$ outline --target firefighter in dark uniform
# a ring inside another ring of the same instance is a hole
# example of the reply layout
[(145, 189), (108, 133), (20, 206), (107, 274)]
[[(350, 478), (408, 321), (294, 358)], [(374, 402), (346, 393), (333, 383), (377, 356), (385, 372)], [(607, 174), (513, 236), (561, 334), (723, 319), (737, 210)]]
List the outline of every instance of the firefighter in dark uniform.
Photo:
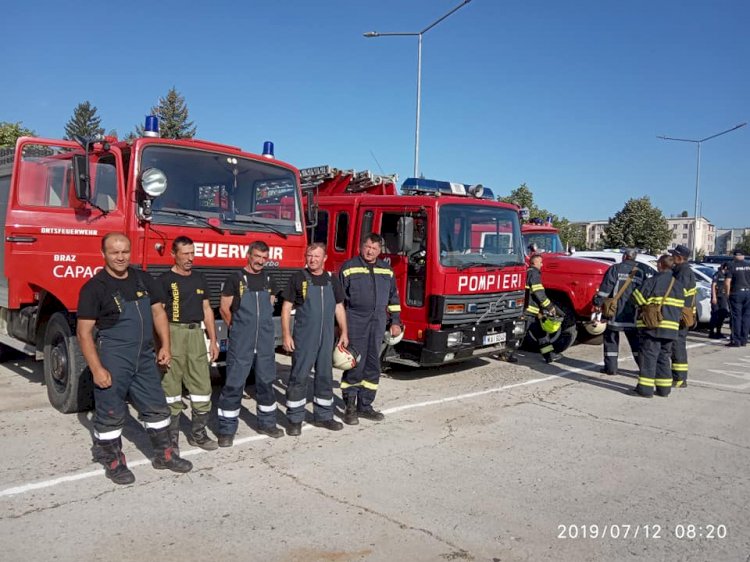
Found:
[[(184, 235), (173, 240), (172, 246), (173, 268), (160, 276), (159, 280), (165, 300), (164, 304), (169, 323), (172, 359), (169, 368), (162, 378), (162, 386), (171, 411), (170, 436), (174, 450), (179, 450), (179, 430), (180, 414), (184, 407), (182, 400), (183, 384), (189, 393), (192, 408), (191, 431), (188, 437), (188, 442), (205, 450), (214, 450), (218, 448), (217, 442), (208, 436), (206, 429), (211, 407), (211, 385), (208, 359), (215, 362), (219, 352), (217, 344), (214, 317), (209, 301), (208, 285), (203, 274), (193, 270), (193, 261), (195, 254), (193, 241)], [(209, 353), (206, 353), (204, 328), (209, 340)]]
[(593, 300), (594, 306), (599, 310), (603, 304), (605, 298), (614, 298), (624, 288), (618, 299), (616, 313), (613, 318), (608, 318), (604, 336), (604, 365), (600, 372), (612, 375), (617, 374), (619, 351), (620, 333), (624, 332), (629, 344), (636, 364), (639, 360), (639, 338), (635, 323), (636, 307), (630, 298), (634, 290), (642, 285), (644, 278), (644, 273), (638, 268), (636, 260), (637, 254), (636, 249), (628, 249), (623, 252), (623, 261), (612, 265), (607, 271), (599, 289)]
[[(77, 335), (82, 352), (93, 376), (95, 405), (92, 454), (95, 460), (104, 465), (105, 475), (117, 484), (131, 484), (136, 478), (128, 468), (122, 449), (121, 435), (128, 409), (126, 402), (128, 397), (139, 413), (139, 419), (143, 422), (155, 452), (153, 468), (184, 472), (192, 470), (192, 464), (172, 449), (169, 435), (170, 411), (161, 387), (153, 336), (155, 330), (162, 344), (158, 354), (158, 364), (168, 367), (171, 361), (169, 330), (158, 285), (148, 273), (130, 268), (130, 241), (123, 233), (109, 233), (102, 238), (102, 250), (105, 267), (82, 287), (79, 297)], [(94, 328), (99, 332), (94, 339)]]
[[(684, 296), (685, 288), (672, 271), (674, 263), (672, 256), (664, 255), (658, 259), (658, 274), (644, 281), (643, 285), (633, 291), (632, 298), (640, 310), (636, 324), (641, 337), (639, 380), (634, 391), (642, 397), (652, 398), (655, 390), (657, 395), (664, 397), (669, 396), (673, 382), (670, 370), (670, 358), (673, 354), (672, 346), (677, 342), (680, 329), (680, 320), (685, 302)], [(660, 307), (662, 318), (656, 327), (648, 327), (645, 319), (644, 306)]]
[(257, 414), (257, 431), (275, 438), (283, 436), (283, 431), (276, 424), (276, 414), (277, 406), (273, 384), (276, 377), (275, 350), (275, 334), (273, 319), (273, 305), (275, 292), (269, 275), (263, 271), (269, 252), (269, 247), (265, 242), (257, 241), (249, 245), (247, 265), (240, 271), (229, 275), (223, 285), (220, 304), (220, 314), (229, 328), (227, 357), (226, 380), (220, 395), (218, 407), (218, 444), (222, 447), (231, 447), (237, 430), (244, 385), (251, 369), (255, 371)]
[(360, 255), (345, 262), (340, 269), (340, 278), (345, 296), (346, 319), (350, 342), (361, 355), (361, 360), (355, 368), (344, 372), (340, 386), (345, 404), (344, 423), (356, 426), (359, 417), (377, 421), (384, 420), (384, 415), (372, 407), (378, 387), (380, 375), (380, 354), (387, 323), (390, 322), (389, 332), (395, 337), (401, 333), (400, 304), (393, 271), (387, 263), (378, 259), (384, 242), (379, 234), (370, 233), (364, 239), (360, 248)]
[(728, 266), (725, 282), (725, 289), (729, 297), (729, 302), (731, 310), (732, 339), (727, 346), (732, 347), (746, 346), (750, 329), (750, 262), (744, 259), (743, 251), (739, 248), (734, 250), (734, 260)]
[(730, 316), (728, 298), (725, 286), (726, 273), (728, 268), (728, 264), (724, 263), (719, 268), (712, 278), (711, 289), (711, 314), (708, 337), (712, 339), (722, 339), (722, 328), (726, 320)]
[(547, 296), (541, 278), (541, 271), (543, 260), (541, 254), (533, 254), (530, 259), (526, 282), (525, 315), (528, 329), (532, 338), (538, 342), (539, 350), (546, 362), (550, 363), (559, 358), (559, 354), (555, 353), (551, 339), (554, 334), (544, 329), (543, 324), (558, 316), (556, 307)]
[[(307, 400), (307, 383), (314, 369), (313, 415), (315, 425), (334, 431), (342, 430), (343, 425), (334, 419), (332, 360), (334, 341), (334, 317), (339, 324), (340, 336), (336, 345), (348, 347), (348, 340), (343, 288), (338, 278), (323, 269), (327, 257), (325, 243), (312, 243), (306, 249), (306, 269), (293, 275), (287, 288), (282, 294), (283, 300), (281, 317), (283, 348), (292, 355), (292, 365), (286, 395), (287, 418), (289, 423), (287, 433), (291, 436), (300, 436)], [(291, 324), (291, 310), (295, 308), (294, 332), (292, 337)]]
[[(697, 292), (695, 276), (688, 262), (691, 254), (689, 248), (683, 245), (679, 245), (668, 252), (674, 257), (673, 274), (685, 289), (685, 306), (692, 309), (694, 319), (696, 316), (696, 304)], [(688, 370), (687, 335), (691, 327), (681, 324), (677, 339), (673, 346), (672, 355), (672, 365), (673, 385), (677, 388), (687, 388)]]

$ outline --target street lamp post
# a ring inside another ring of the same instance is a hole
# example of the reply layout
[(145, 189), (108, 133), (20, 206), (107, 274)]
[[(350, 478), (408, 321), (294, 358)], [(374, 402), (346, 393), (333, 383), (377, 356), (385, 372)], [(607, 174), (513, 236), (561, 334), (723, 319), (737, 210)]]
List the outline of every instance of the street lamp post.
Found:
[(697, 235), (699, 219), (698, 215), (699, 197), (700, 173), (700, 166), (701, 144), (707, 141), (744, 127), (748, 123), (741, 123), (731, 128), (710, 136), (700, 139), (692, 139), (678, 138), (663, 136), (657, 136), (657, 138), (664, 140), (686, 142), (697, 144), (696, 188), (695, 186), (695, 207), (692, 250), (692, 257), (695, 261), (697, 253)]
[(419, 177), (419, 156), (421, 101), (421, 75), (422, 53), (422, 38), (425, 33), (447, 18), (472, 0), (463, 0), (463, 2), (430, 24), (422, 30), (418, 32), (379, 32), (373, 31), (364, 33), (363, 36), (367, 38), (371, 38), (389, 36), (416, 36), (418, 40), (417, 82), (416, 116), (415, 137), (414, 162), (414, 177)]

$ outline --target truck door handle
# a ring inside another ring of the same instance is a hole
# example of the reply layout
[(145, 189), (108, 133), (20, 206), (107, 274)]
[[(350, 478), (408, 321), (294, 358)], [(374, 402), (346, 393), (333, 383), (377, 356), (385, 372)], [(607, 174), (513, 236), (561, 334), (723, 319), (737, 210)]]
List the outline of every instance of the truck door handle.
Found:
[(12, 242), (31, 243), (36, 242), (37, 238), (33, 236), (9, 236), (5, 238), (7, 242)]

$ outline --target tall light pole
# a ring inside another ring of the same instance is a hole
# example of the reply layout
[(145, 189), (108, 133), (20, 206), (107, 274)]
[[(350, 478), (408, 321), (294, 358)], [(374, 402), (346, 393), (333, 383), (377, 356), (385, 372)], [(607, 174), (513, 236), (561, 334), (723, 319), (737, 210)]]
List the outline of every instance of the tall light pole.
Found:
[(723, 131), (701, 139), (694, 139), (676, 138), (664, 136), (657, 136), (657, 138), (664, 140), (686, 142), (697, 144), (696, 188), (695, 186), (695, 210), (694, 219), (692, 257), (695, 261), (697, 253), (697, 235), (699, 219), (698, 215), (699, 203), (700, 167), (701, 144), (707, 141), (736, 130), (748, 124), (745, 122)]
[(374, 31), (363, 33), (364, 37), (371, 38), (389, 36), (414, 36), (418, 37), (417, 85), (416, 115), (415, 138), (414, 161), (414, 177), (419, 177), (419, 148), (420, 126), (421, 104), (421, 76), (422, 54), (422, 38), (425, 33), (447, 18), (472, 0), (463, 0), (463, 2), (430, 24), (422, 30), (417, 32), (378, 32)]

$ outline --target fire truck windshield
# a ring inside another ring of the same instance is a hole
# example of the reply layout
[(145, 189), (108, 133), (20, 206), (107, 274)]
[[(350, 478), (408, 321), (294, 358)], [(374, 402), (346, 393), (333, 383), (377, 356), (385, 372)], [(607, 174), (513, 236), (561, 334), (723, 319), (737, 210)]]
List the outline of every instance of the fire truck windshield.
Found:
[(524, 259), (518, 214), (513, 210), (486, 204), (461, 205), (455, 204), (447, 204), (441, 207), (439, 217), (439, 226), (440, 262), (443, 266), (462, 267), (477, 265), (508, 265), (522, 263)]
[(529, 248), (533, 244), (538, 252), (551, 253), (566, 253), (565, 246), (563, 245), (559, 236), (556, 232), (535, 232), (533, 233), (527, 233), (523, 235), (525, 247)]
[(157, 168), (164, 172), (167, 178), (167, 188), (164, 194), (154, 200), (152, 208), (153, 222), (161, 224), (178, 224), (195, 223), (195, 217), (202, 218), (201, 227), (207, 219), (218, 219), (224, 229), (254, 231), (269, 231), (285, 234), (303, 233), (298, 185), (294, 173), (280, 166), (223, 153), (172, 146), (148, 145), (142, 152), (140, 169)]

